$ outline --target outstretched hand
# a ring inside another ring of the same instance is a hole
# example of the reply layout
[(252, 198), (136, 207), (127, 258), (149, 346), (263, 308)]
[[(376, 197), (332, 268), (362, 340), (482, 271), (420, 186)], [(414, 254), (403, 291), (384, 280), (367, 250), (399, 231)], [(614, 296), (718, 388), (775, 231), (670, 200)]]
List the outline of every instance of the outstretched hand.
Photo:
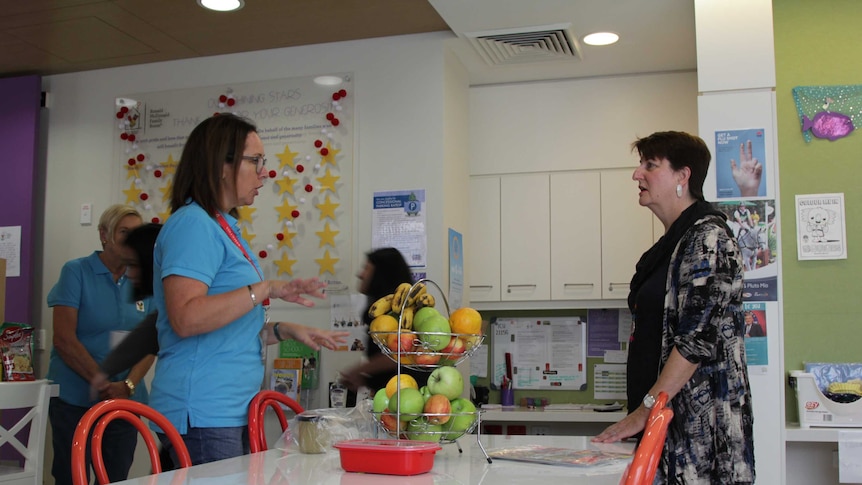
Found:
[(346, 339), (351, 333), (347, 331), (339, 331), (327, 330), (290, 322), (282, 322), (279, 328), (286, 329), (289, 336), (294, 339), (306, 345), (314, 350), (318, 350), (322, 347), (332, 350), (336, 350), (340, 346), (346, 345)]
[(317, 278), (309, 279), (295, 279), (286, 281), (278, 280), (271, 281), (269, 295), (270, 299), (280, 299), (288, 302), (295, 303), (308, 307), (313, 307), (316, 303), (302, 295), (320, 299), (326, 298), (323, 289), (328, 285)]
[(597, 436), (593, 437), (591, 441), (595, 442), (610, 443), (617, 442), (635, 435), (645, 429), (647, 419), (650, 411), (640, 406), (636, 411), (628, 415), (620, 421), (610, 426)]
[(749, 139), (746, 144), (740, 144), (740, 162), (738, 166), (735, 160), (731, 159), (731, 169), (733, 178), (739, 188), (741, 197), (750, 197), (758, 195), (758, 191), (761, 181), (763, 166), (752, 154), (752, 143)]

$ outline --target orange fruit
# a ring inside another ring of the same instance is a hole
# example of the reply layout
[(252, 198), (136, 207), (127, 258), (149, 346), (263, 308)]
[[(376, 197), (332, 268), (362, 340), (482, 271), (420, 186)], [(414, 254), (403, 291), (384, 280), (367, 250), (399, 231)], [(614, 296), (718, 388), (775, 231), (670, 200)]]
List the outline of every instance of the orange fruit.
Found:
[(463, 307), (454, 311), (449, 317), (451, 331), (453, 334), (476, 335), (481, 335), (482, 322), (482, 318), (478, 311), (472, 308), (467, 307)]
[(410, 374), (400, 374), (400, 386), (399, 383), (399, 375), (393, 376), (388, 382), (385, 388), (387, 397), (391, 397), (393, 395), (400, 389), (405, 389), (410, 388), (418, 390), (419, 387), (417, 382)]
[(383, 314), (373, 319), (369, 327), (369, 331), (372, 338), (375, 342), (385, 345), (389, 334), (393, 332), (397, 332), (399, 325), (398, 320), (392, 316), (387, 314)]

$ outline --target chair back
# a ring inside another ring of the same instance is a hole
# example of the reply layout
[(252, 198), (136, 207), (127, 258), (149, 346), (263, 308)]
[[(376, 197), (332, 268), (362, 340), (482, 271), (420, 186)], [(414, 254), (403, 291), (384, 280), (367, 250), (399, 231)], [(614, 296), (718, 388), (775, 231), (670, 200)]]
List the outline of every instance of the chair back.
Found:
[(673, 410), (666, 407), (668, 396), (665, 392), (660, 392), (648, 418), (643, 437), (637, 448), (632, 462), (624, 474), (621, 485), (652, 485), (663, 450), (666, 439), (668, 427), (673, 417)]
[(142, 436), (146, 444), (152, 467), (153, 473), (161, 473), (158, 447), (154, 435), (141, 418), (145, 418), (157, 425), (169, 439), (177, 455), (180, 468), (192, 466), (190, 456), (182, 437), (168, 419), (154, 409), (142, 403), (126, 399), (109, 399), (96, 404), (86, 412), (78, 424), (74, 434), (71, 460), (72, 464), (72, 478), (74, 485), (88, 485), (87, 470), (88, 466), (86, 454), (88, 438), (92, 432), (91, 453), (92, 465), (99, 485), (108, 484), (109, 480), (103, 458), (102, 443), (106, 427), (115, 419), (122, 419), (133, 425)]
[[(7, 454), (13, 449), (17, 452), (15, 456), (20, 455), (21, 466), (0, 465), (0, 484), (15, 483), (43, 484), (43, 462), (50, 395), (50, 382), (44, 379), (34, 381), (10, 382), (0, 382), (0, 414), (3, 418), (0, 422), (0, 449), (8, 450)], [(29, 429), (26, 435), (26, 441), (21, 441), (23, 431), (29, 424)], [(4, 461), (10, 458), (5, 456)]]
[(265, 413), (268, 407), (273, 408), (281, 425), (282, 433), (288, 428), (287, 418), (282, 408), (283, 405), (289, 408), (296, 414), (302, 413), (304, 409), (300, 404), (293, 399), (276, 391), (270, 390), (263, 390), (257, 393), (250, 403), (249, 408), (249, 434), (250, 450), (253, 454), (259, 451), (266, 451), (268, 447), (266, 440), (265, 428), (264, 423)]

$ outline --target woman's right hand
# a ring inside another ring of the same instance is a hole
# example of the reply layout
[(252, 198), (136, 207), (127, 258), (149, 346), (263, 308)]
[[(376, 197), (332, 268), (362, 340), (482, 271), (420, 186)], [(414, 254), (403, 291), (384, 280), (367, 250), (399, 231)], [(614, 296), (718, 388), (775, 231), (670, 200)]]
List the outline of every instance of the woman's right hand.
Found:
[(308, 307), (313, 307), (316, 303), (302, 295), (321, 299), (325, 299), (325, 295), (322, 290), (327, 286), (326, 283), (321, 281), (317, 278), (309, 278), (311, 279), (275, 280), (269, 280), (269, 299), (280, 299), (285, 301), (299, 304)]

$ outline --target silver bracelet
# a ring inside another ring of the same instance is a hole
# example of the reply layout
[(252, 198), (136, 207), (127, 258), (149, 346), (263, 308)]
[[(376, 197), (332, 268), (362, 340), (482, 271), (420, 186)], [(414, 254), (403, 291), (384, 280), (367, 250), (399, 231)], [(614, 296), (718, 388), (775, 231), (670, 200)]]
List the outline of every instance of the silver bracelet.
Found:
[(273, 326), (273, 332), (278, 341), (280, 342), (285, 340), (281, 335), (279, 331), (279, 326), (280, 322), (276, 322)]
[(256, 295), (255, 294), (253, 290), (251, 285), (247, 285), (248, 290), (253, 304), (253, 307), (257, 305)]

